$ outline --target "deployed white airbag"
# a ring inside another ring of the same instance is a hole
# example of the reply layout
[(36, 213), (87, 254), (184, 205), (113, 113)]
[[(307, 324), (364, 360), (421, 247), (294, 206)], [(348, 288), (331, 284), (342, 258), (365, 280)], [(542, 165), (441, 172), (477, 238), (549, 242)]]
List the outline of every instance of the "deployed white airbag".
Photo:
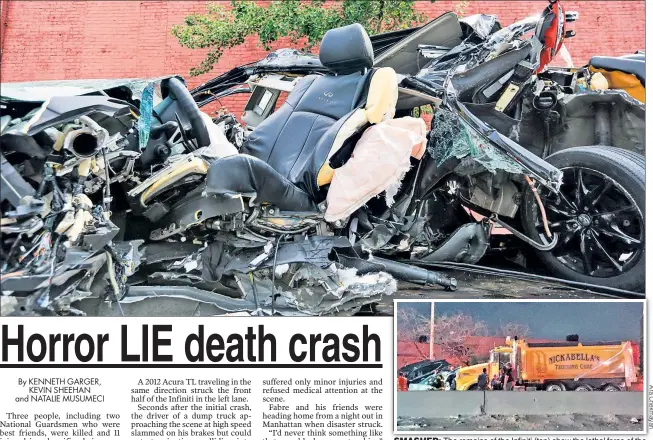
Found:
[(336, 170), (327, 195), (327, 209), (325, 215), (326, 221), (334, 221), (347, 217), (369, 200), (382, 192), (397, 186), (410, 167), (410, 157), (421, 158), (426, 148), (426, 124), (421, 118), (405, 117), (385, 121), (368, 128), (355, 146), (352, 156), (346, 164)]

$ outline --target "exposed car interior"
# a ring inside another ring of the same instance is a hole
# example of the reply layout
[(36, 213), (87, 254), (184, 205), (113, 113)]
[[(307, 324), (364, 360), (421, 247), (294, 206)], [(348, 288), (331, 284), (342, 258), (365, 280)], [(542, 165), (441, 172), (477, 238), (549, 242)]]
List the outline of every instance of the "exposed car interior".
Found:
[(320, 62), (331, 70), (331, 74), (322, 76), (310, 75), (299, 81), (281, 108), (260, 124), (250, 133), (241, 154), (212, 162), (207, 175), (207, 193), (221, 195), (242, 194), (257, 195), (261, 199), (289, 211), (317, 211), (317, 204), (325, 198), (319, 187), (329, 183), (333, 173), (329, 160), (338, 154), (349, 138), (367, 125), (377, 123), (386, 115), (393, 116), (397, 98), (397, 87), (395, 74), (391, 68), (373, 69), (374, 56), (369, 38), (362, 26), (355, 24), (326, 32), (320, 49)]

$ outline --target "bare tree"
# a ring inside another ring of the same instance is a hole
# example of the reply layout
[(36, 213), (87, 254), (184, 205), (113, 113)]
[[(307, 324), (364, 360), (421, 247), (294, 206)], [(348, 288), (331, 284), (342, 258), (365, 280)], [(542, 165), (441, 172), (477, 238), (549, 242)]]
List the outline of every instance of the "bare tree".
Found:
[(501, 336), (506, 337), (506, 336), (515, 337), (515, 336), (521, 339), (529, 337), (529, 325), (515, 322), (501, 322), (500, 325)]
[(442, 316), (436, 318), (435, 323), (435, 343), (439, 345), (447, 358), (454, 358), (461, 362), (468, 362), (473, 354), (477, 351), (477, 343), (473, 337), (486, 336), (488, 331), (485, 323), (481, 321), (476, 321), (470, 316), (460, 313)]
[(397, 312), (397, 341), (413, 343), (417, 352), (419, 357), (423, 359), (429, 359), (429, 354), (423, 348), (423, 344), (419, 343), (421, 336), (429, 335), (430, 329), (430, 322), (429, 318), (420, 314), (415, 308), (402, 307), (398, 307)]
[[(476, 321), (471, 316), (458, 313), (457, 314), (436, 316), (434, 327), (435, 343), (442, 351), (444, 357), (463, 363), (470, 361), (472, 357), (478, 350), (478, 341), (473, 338), (487, 336), (488, 332), (486, 324), (482, 321)], [(410, 342), (414, 344), (418, 356), (423, 359), (429, 359), (427, 344), (420, 343), (420, 339), (426, 337), (430, 334), (430, 320), (428, 316), (420, 314), (416, 309), (402, 307), (397, 309), (397, 340), (403, 342)]]

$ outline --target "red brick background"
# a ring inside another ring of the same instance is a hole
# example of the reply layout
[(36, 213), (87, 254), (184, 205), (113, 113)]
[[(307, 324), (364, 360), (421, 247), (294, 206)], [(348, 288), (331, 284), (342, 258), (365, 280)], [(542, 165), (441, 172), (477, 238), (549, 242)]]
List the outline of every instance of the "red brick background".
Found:
[[(0, 48), (2, 52), (0, 74), (2, 82), (30, 81), (34, 80), (143, 77), (177, 73), (188, 77), (188, 69), (203, 60), (204, 51), (183, 49), (171, 34), (171, 25), (181, 23), (188, 13), (205, 11), (205, 1), (38, 1), (0, 0)], [(574, 26), (578, 36), (567, 41), (567, 46), (576, 65), (583, 65), (593, 54), (620, 55), (644, 48), (645, 34), (645, 1), (565, 1), (565, 8), (580, 11), (580, 20)], [(535, 13), (539, 13), (547, 4), (546, 0), (530, 1), (469, 1), (464, 14), (486, 13), (497, 14), (502, 24), (506, 25)], [(257, 46), (255, 38), (249, 38), (245, 44), (227, 52), (211, 73), (195, 78), (189, 78), (190, 85), (195, 86), (234, 66), (262, 58), (266, 52)], [(459, 6), (461, 1), (439, 0), (417, 2), (417, 8), (432, 18)], [(223, 100), (230, 110), (240, 113), (246, 94)], [(274, 47), (282, 47), (288, 43), (280, 42)]]

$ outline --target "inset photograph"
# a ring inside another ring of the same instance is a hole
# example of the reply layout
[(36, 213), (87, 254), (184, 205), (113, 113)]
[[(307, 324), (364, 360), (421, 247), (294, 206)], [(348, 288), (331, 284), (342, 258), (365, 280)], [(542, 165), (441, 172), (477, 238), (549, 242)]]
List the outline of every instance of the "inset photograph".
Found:
[(488, 431), (494, 432), (513, 431), (536, 433), (573, 431), (596, 432), (644, 432), (644, 350), (645, 318), (644, 303), (640, 301), (602, 300), (592, 301), (482, 301), (437, 300), (433, 301), (395, 301), (396, 367), (395, 432), (418, 431), (422, 433)]

